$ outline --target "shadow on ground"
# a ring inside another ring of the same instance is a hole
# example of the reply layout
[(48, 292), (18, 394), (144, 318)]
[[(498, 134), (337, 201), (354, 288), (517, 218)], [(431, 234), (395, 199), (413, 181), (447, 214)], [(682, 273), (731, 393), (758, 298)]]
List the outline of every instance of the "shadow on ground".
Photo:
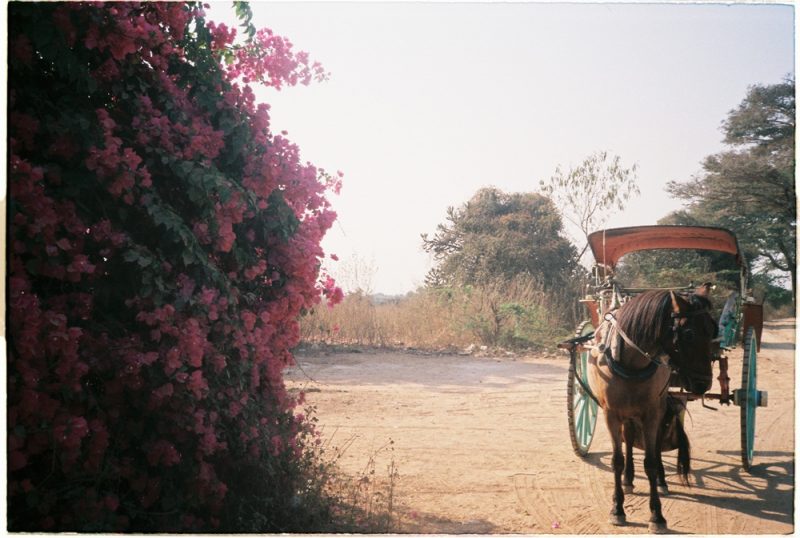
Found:
[(406, 510), (401, 510), (397, 515), (397, 520), (392, 532), (403, 534), (426, 534), (430, 533), (443, 534), (492, 534), (497, 531), (497, 527), (488, 521), (481, 519), (458, 521), (448, 519), (432, 514)]
[[(754, 465), (747, 471), (738, 465), (703, 459), (693, 458), (692, 463), (695, 470), (690, 475), (691, 487), (671, 488), (670, 498), (683, 499), (749, 515), (753, 517), (789, 524), (794, 522), (794, 454), (790, 452), (757, 452), (756, 458), (778, 459)], [(605, 451), (590, 454), (585, 458), (585, 462), (608, 473), (612, 481), (611, 452)], [(635, 493), (646, 494), (646, 480), (640, 465), (637, 469), (636, 482), (638, 486)], [(666, 457), (664, 462), (667, 478), (678, 473), (671, 458)], [(717, 454), (735, 458), (741, 455), (739, 451), (721, 451)], [(752, 499), (743, 501), (741, 495), (750, 495)], [(636, 462), (641, 465), (641, 459)]]

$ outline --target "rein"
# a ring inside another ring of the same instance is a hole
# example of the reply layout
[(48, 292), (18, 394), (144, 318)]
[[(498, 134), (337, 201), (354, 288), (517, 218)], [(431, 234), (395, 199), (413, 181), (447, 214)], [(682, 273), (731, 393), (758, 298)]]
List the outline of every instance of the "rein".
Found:
[(646, 368), (646, 371), (655, 366), (652, 371), (648, 376), (655, 372), (655, 369), (659, 366), (661, 366), (669, 368), (669, 365), (664, 363), (658, 359), (658, 356), (654, 357), (650, 354), (642, 349), (632, 341), (632, 340), (618, 325), (616, 319), (613, 314), (609, 312), (603, 318), (611, 324), (619, 335), (628, 345), (650, 361), (651, 365)]
[[(604, 316), (604, 320), (609, 323), (626, 344), (643, 356), (651, 363), (646, 367), (640, 370), (633, 370), (625, 367), (619, 361), (615, 360), (611, 352), (611, 348), (606, 344), (601, 344), (599, 350), (607, 356), (607, 363), (612, 374), (624, 379), (631, 380), (647, 380), (655, 374), (659, 367), (663, 367), (672, 370), (671, 366), (659, 359), (660, 354), (654, 356), (639, 347), (619, 326), (616, 319), (612, 313), (608, 313)], [(606, 335), (607, 342), (611, 337), (613, 332), (609, 330)]]

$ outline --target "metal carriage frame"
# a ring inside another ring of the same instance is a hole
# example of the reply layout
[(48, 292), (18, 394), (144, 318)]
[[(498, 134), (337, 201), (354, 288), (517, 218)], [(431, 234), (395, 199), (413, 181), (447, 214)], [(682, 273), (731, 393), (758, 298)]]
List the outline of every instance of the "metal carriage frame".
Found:
[[(748, 282), (749, 276), (747, 264), (733, 232), (717, 227), (657, 225), (600, 230), (587, 237), (596, 262), (593, 271), (594, 282), (583, 301), (588, 313), (588, 319), (579, 324), (573, 338), (558, 345), (570, 353), (567, 389), (567, 413), (571, 443), (576, 454), (582, 457), (587, 455), (593, 438), (598, 412), (598, 405), (588, 388), (587, 369), (589, 350), (583, 344), (591, 340), (605, 313), (623, 304), (628, 298), (652, 288), (625, 288), (615, 278), (616, 265), (625, 254), (638, 251), (669, 249), (707, 250), (727, 253), (733, 256), (739, 268), (739, 291), (729, 298), (722, 316), (725, 320), (720, 327), (719, 350), (712, 359), (718, 364), (718, 392), (710, 392), (700, 396), (684, 391), (676, 381), (669, 389), (669, 396), (685, 402), (701, 399), (706, 408), (705, 400), (715, 400), (722, 404), (733, 404), (740, 407), (741, 446), (742, 465), (747, 471), (752, 467), (754, 454), (756, 407), (767, 405), (767, 392), (757, 389), (757, 353), (760, 348), (763, 319), (762, 305), (757, 303), (749, 294)], [(741, 388), (731, 391), (728, 375), (728, 356), (740, 343), (743, 357)], [(690, 285), (683, 288), (669, 288), (677, 291), (691, 291), (695, 285)]]

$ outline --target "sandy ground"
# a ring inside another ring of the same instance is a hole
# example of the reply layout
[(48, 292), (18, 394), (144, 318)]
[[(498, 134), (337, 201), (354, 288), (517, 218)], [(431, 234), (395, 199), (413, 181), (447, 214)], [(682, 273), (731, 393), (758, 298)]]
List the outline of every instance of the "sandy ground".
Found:
[[(286, 371), (289, 387), (306, 390), (308, 403), (315, 406), (323, 436), (332, 446), (347, 447), (339, 462), (345, 472), (359, 477), (369, 459), (374, 458), (377, 477), (393, 460), (399, 472), (394, 491), (400, 533), (458, 533), (587, 534), (646, 533), (649, 514), (641, 451), (634, 452), (637, 463), (636, 491), (625, 498), (628, 526), (615, 528), (608, 523), (613, 478), (610, 469), (610, 441), (601, 415), (589, 456), (584, 460), (573, 454), (567, 429), (566, 406), (567, 357), (544, 356), (489, 358), (365, 352), (306, 355), (298, 357), (298, 366)], [(740, 459), (740, 409), (733, 406), (705, 409), (700, 401), (691, 403), (685, 425), (692, 444), (692, 487), (681, 486), (675, 473), (675, 452), (664, 455), (671, 495), (661, 498), (670, 532), (709, 534), (773, 534), (794, 532), (795, 321), (783, 320), (766, 325), (758, 360), (758, 386), (769, 393), (769, 406), (757, 410), (755, 463), (750, 473), (742, 469)], [(730, 354), (731, 389), (740, 388), (742, 352), (739, 347)]]

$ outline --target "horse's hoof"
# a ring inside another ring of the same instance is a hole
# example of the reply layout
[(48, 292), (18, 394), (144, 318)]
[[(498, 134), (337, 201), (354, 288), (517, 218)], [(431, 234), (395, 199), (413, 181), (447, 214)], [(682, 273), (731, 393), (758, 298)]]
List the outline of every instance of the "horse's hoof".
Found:
[(659, 494), (665, 496), (669, 495), (670, 492), (667, 486), (665, 485), (660, 485), (658, 486)]
[(666, 522), (649, 522), (649, 532), (652, 534), (662, 534), (668, 531)]
[(623, 487), (623, 492), (626, 494), (632, 494), (634, 490), (634, 488), (633, 484), (624, 484)]
[(625, 514), (619, 515), (612, 514), (610, 517), (610, 521), (611, 525), (618, 526), (622, 526), (626, 525), (626, 518)]

